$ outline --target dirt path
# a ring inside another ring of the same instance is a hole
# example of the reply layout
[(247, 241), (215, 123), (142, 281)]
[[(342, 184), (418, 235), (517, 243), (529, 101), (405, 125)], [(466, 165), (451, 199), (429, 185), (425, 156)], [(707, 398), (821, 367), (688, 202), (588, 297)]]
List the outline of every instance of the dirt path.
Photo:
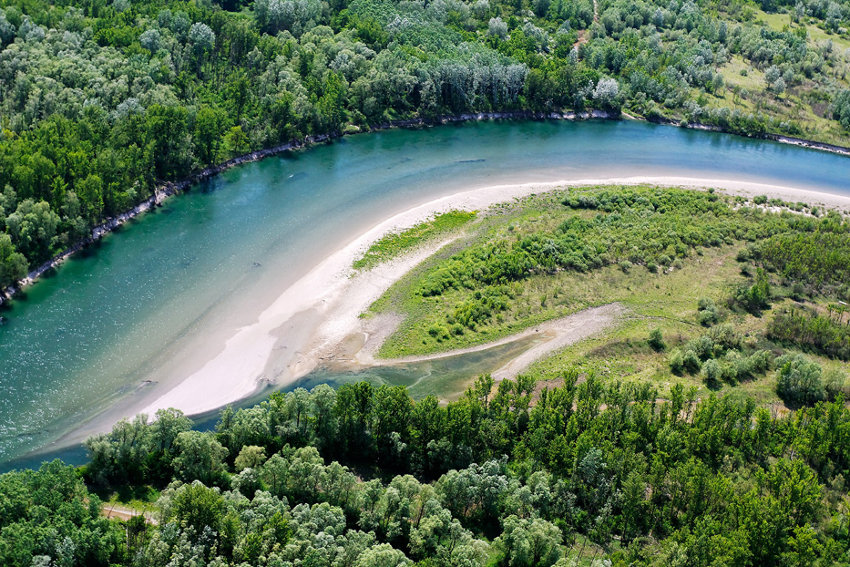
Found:
[(126, 521), (134, 517), (142, 515), (144, 516), (146, 524), (157, 525), (158, 523), (152, 512), (143, 512), (115, 503), (103, 503), (101, 511), (102, 515), (109, 519), (116, 519)]
[[(577, 41), (573, 45), (573, 49), (577, 49), (582, 45), (588, 42), (589, 38), (589, 29), (579, 30)], [(598, 7), (597, 0), (593, 0), (593, 22), (598, 22)]]
[(387, 318), (371, 329), (365, 342), (355, 358), (362, 366), (378, 366), (404, 364), (441, 359), (474, 352), (478, 352), (533, 336), (541, 338), (539, 342), (492, 374), (494, 379), (501, 380), (515, 377), (536, 361), (555, 351), (590, 337), (615, 324), (627, 311), (625, 307), (617, 302), (601, 306), (587, 309), (568, 316), (539, 324), (518, 333), (485, 344), (433, 354), (387, 359), (376, 359), (374, 355), (385, 338), (390, 335), (399, 322), (399, 318)]

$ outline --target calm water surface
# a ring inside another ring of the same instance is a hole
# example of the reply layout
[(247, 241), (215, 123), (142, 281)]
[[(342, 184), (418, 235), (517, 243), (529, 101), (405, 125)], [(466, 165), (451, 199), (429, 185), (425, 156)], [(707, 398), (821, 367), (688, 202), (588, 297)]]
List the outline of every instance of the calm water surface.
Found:
[[(187, 374), (187, 354), (201, 349), (214, 355), (236, 328), (251, 323), (284, 289), (327, 255), (379, 221), (416, 205), (462, 189), (503, 183), (611, 176), (666, 175), (747, 180), (850, 194), (850, 159), (816, 151), (725, 135), (637, 122), (511, 122), (464, 124), (412, 131), (398, 130), (348, 137), (342, 141), (236, 168), (166, 203), (164, 207), (129, 224), (39, 282), (1, 312), (8, 322), (0, 328), (0, 463), (45, 446), (106, 408), (127, 404)], [(375, 371), (368, 376), (373, 380), (414, 385), (414, 393), (452, 392), (472, 374), (487, 369), (487, 360), (471, 360), (440, 369), (433, 366)], [(303, 383), (338, 382), (358, 377), (317, 373)]]

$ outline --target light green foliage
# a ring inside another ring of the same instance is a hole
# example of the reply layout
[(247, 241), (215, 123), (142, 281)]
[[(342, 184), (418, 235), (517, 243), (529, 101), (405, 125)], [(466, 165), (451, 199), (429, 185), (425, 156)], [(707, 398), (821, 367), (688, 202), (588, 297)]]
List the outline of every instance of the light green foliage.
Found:
[(825, 391), (821, 381), (822, 368), (816, 363), (799, 354), (782, 356), (775, 361), (778, 369), (777, 388), (777, 394), (790, 405), (811, 405), (825, 398)]
[(183, 431), (177, 437), (175, 443), (177, 453), (173, 463), (176, 476), (185, 481), (198, 480), (206, 484), (213, 484), (220, 481), (225, 470), (223, 459), (227, 456), (228, 450), (212, 437), (193, 431)]
[(21, 253), (32, 258), (43, 258), (48, 255), (60, 220), (59, 216), (51, 210), (48, 203), (44, 201), (35, 202), (31, 199), (26, 199), (19, 203), (16, 210), (5, 219), (5, 223), (8, 233), (16, 244)]
[(752, 252), (754, 257), (779, 272), (784, 276), (824, 291), (845, 285), (850, 279), (850, 224), (834, 212), (819, 221), (810, 220), (797, 222), (801, 231), (778, 234), (754, 246)]
[(700, 298), (698, 302), (698, 319), (701, 325), (706, 326), (710, 326), (718, 322), (719, 318), (719, 315), (717, 307), (712, 299), (708, 298)]
[(748, 312), (754, 315), (759, 315), (770, 306), (771, 293), (771, 289), (768, 276), (762, 268), (758, 268), (755, 280), (751, 285), (745, 284), (739, 285), (731, 301), (732, 305), (739, 307)]
[(700, 373), (707, 386), (713, 389), (719, 388), (725, 383), (733, 385), (741, 381), (752, 379), (764, 374), (772, 367), (774, 356), (770, 351), (750, 349), (745, 346), (741, 337), (729, 323), (713, 327), (703, 334), (687, 342), (683, 347), (674, 349), (669, 356), (669, 365), (672, 372), (679, 375)]
[(397, 257), (409, 250), (424, 243), (454, 231), (476, 218), (476, 212), (458, 211), (451, 211), (436, 215), (433, 219), (420, 223), (415, 226), (398, 233), (391, 233), (383, 237), (369, 247), (364, 256), (354, 262), (353, 267), (357, 269), (367, 269)]
[(833, 103), (832, 108), (833, 117), (840, 122), (844, 129), (850, 131), (850, 89), (845, 89), (836, 96)]
[(404, 556), (403, 552), (393, 549), (389, 544), (379, 544), (364, 551), (358, 558), (355, 567), (403, 567), (413, 564), (410, 560)]
[(266, 461), (265, 449), (262, 447), (248, 445), (243, 446), (235, 460), (234, 465), (237, 472), (240, 472), (246, 468), (255, 468), (257, 467)]
[(504, 564), (510, 567), (548, 567), (556, 563), (560, 558), (562, 553), (560, 545), (562, 540), (562, 534), (556, 526), (544, 520), (538, 519), (522, 519), (515, 516), (509, 516), (504, 521), (504, 532), (495, 542), (503, 549), (504, 557)]

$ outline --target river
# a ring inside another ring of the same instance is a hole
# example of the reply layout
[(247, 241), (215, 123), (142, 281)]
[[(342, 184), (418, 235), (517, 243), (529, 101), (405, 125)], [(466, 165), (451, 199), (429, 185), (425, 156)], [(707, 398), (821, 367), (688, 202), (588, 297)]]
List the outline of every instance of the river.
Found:
[[(212, 359), (237, 329), (248, 325), (289, 286), (329, 254), (379, 222), (411, 207), (463, 189), (499, 184), (599, 177), (662, 175), (754, 181), (850, 195), (850, 159), (818, 151), (727, 135), (630, 121), (546, 122), (501, 121), (452, 125), (416, 130), (394, 130), (350, 136), (335, 142), (237, 167), (166, 202), (162, 207), (131, 222), (36, 283), (0, 311), (7, 321), (0, 328), (0, 463), (44, 447), (108, 409), (136, 407), (143, 398), (150, 399), (196, 369), (199, 359)], [(416, 384), (422, 394), (441, 391), (432, 380), (426, 388), (421, 377), (446, 371), (429, 365), (403, 377), (378, 373), (377, 380)], [(319, 373), (306, 378), (305, 383), (341, 379)], [(470, 364), (470, 372), (484, 369), (480, 360)]]

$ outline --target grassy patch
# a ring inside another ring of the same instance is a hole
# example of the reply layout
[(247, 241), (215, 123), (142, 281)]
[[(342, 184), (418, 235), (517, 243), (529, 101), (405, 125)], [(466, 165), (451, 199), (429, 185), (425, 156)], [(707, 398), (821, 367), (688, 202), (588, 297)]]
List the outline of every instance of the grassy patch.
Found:
[(476, 218), (477, 212), (461, 211), (456, 210), (440, 214), (429, 220), (416, 225), (399, 233), (391, 233), (383, 237), (372, 245), (361, 258), (353, 262), (353, 267), (358, 270), (366, 270), (397, 257), (415, 247), (440, 235), (447, 234), (460, 228)]
[(728, 62), (718, 69), (724, 80), (724, 84), (728, 87), (735, 86), (746, 89), (751, 92), (758, 92), (764, 89), (765, 86), (764, 73), (748, 62), (744, 58), (739, 55), (733, 55)]
[[(705, 259), (720, 254), (732, 261), (748, 230), (762, 231), (778, 220), (753, 211), (733, 211), (720, 196), (698, 191), (666, 190), (649, 187), (613, 189), (604, 187), (553, 193), (526, 200), (506, 212), (484, 218), (472, 237), (430, 259), (388, 291), (372, 308), (374, 312), (400, 312), (407, 316), (400, 328), (385, 344), (379, 354), (388, 357), (435, 352), (485, 343), (550, 319), (570, 314), (582, 309), (614, 301), (643, 301), (649, 309), (655, 301), (657, 314), (669, 315), (671, 296), (694, 297), (685, 290), (670, 287), (691, 286), (716, 270)], [(599, 196), (600, 202), (576, 201)], [(630, 205), (617, 201), (621, 197), (632, 201)]]
[[(772, 308), (757, 316), (728, 309), (726, 301), (742, 283), (751, 284), (752, 276), (742, 270), (748, 242), (764, 240), (769, 232), (792, 231), (800, 215), (756, 213), (746, 208), (734, 212), (721, 195), (710, 202), (712, 213), (695, 217), (687, 226), (677, 226), (670, 201), (656, 201), (668, 208), (660, 211), (672, 221), (655, 219), (648, 207), (637, 214), (642, 224), (636, 228), (655, 227), (643, 237), (628, 237), (629, 247), (622, 251), (633, 260), (625, 264), (618, 255), (620, 237), (636, 227), (629, 228), (633, 212), (602, 206), (611, 188), (581, 188), (534, 197), (482, 217), (475, 229), (409, 273), (372, 306), (372, 312), (402, 312), (406, 319), (382, 347), (379, 355), (389, 358), (406, 355), (445, 351), (490, 342), (540, 323), (590, 307), (617, 301), (630, 310), (620, 325), (593, 338), (571, 346), (531, 366), (526, 372), (539, 381), (556, 380), (567, 367), (607, 379), (635, 383), (651, 383), (665, 397), (673, 385), (681, 385), (704, 397), (712, 391), (744, 391), (755, 397), (759, 403), (783, 406), (775, 392), (776, 372), (759, 373), (740, 380), (715, 384), (711, 391), (700, 373), (675, 375), (670, 368), (670, 352), (707, 332), (698, 315), (698, 300), (708, 298), (719, 307), (721, 323), (731, 325), (742, 338), (742, 357), (757, 350), (769, 350), (779, 356), (786, 349), (765, 339), (766, 327), (776, 309), (784, 309), (788, 301), (780, 298), (790, 293), (779, 274), (772, 275), (776, 295)], [(595, 223), (588, 240), (572, 240), (572, 251), (605, 233), (604, 217), (616, 215), (616, 228), (607, 247), (596, 246), (606, 254), (602, 265), (579, 271), (563, 267), (520, 274), (516, 280), (485, 284), (477, 279), (490, 268), (478, 260), (513, 254), (530, 236), (552, 238), (570, 234), (576, 220)], [(486, 302), (494, 285), (504, 303), (472, 328), (459, 324), (458, 309), (472, 301)], [(435, 274), (471, 254), (476, 267), (464, 275), (460, 264), (454, 275), (466, 283), (447, 287), (434, 296), (422, 293)], [(714, 199), (712, 194), (646, 187), (621, 190), (638, 192), (632, 208), (640, 209), (652, 195), (668, 191), (678, 199)], [(686, 231), (690, 242), (700, 242), (699, 231), (710, 231), (716, 238), (703, 244), (677, 249), (671, 231)], [(598, 209), (576, 208), (576, 198), (601, 196)], [(659, 329), (667, 349), (656, 351), (648, 342), (651, 332)], [(826, 371), (837, 366), (834, 360), (812, 356)], [(651, 233), (671, 238), (662, 248), (653, 245)], [(732, 232), (724, 233), (724, 217), (736, 225)], [(757, 237), (747, 230), (767, 231)], [(659, 262), (661, 253), (672, 257)]]

